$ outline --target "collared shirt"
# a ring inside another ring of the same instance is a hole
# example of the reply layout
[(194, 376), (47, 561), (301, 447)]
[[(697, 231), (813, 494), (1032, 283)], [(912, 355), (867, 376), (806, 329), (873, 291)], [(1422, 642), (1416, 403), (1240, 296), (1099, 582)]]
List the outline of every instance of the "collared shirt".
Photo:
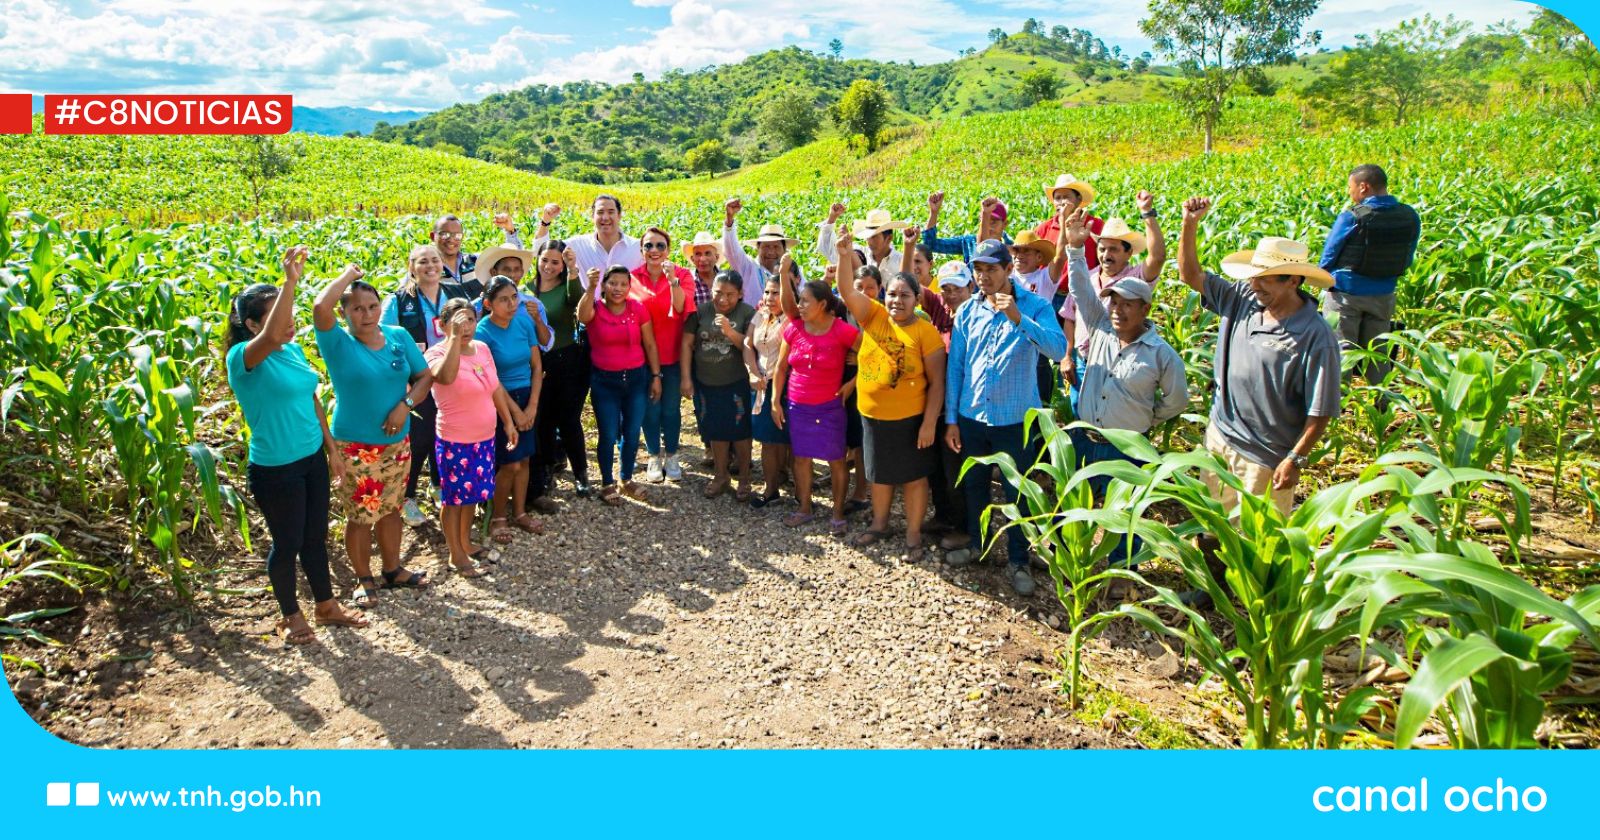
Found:
[[(1143, 280), (1143, 263), (1135, 264), (1129, 263), (1122, 271), (1115, 274), (1108, 274), (1103, 267), (1099, 269), (1091, 269), (1091, 279), (1097, 294), (1121, 279), (1130, 277)], [(1074, 323), (1072, 337), (1075, 345), (1081, 354), (1087, 351), (1089, 339), (1089, 330), (1077, 321), (1077, 314), (1074, 298), (1069, 294), (1063, 302), (1058, 312), (1062, 319)]]
[(694, 286), (693, 297), (697, 308), (705, 308), (710, 303), (713, 291), (712, 287), (712, 283), (702, 280), (698, 272), (694, 272)]
[[(491, 278), (487, 276), (477, 277), (476, 265), (479, 254), (460, 252), (453, 266), (447, 260), (443, 267), (444, 281), (457, 283), (467, 289), (471, 297), (475, 298), (481, 295), (483, 289)], [(504, 243), (521, 250), (522, 243), (516, 231), (507, 231), (504, 235)], [(535, 266), (524, 266), (525, 271), (532, 271)], [(486, 273), (494, 266), (485, 266)]]
[(768, 270), (756, 260), (748, 255), (737, 236), (736, 228), (731, 225), (726, 225), (723, 232), (723, 249), (724, 257), (730, 268), (739, 272), (743, 280), (743, 293), (744, 301), (759, 310), (762, 302), (765, 284), (777, 272)]
[[(858, 249), (866, 253), (866, 264), (878, 268), (886, 281), (891, 274), (901, 270), (901, 253), (892, 247), (881, 260), (875, 258), (863, 240), (857, 240)], [(831, 265), (837, 264), (836, 235), (836, 226), (823, 221), (819, 226), (816, 250)]]
[(1204, 282), (1203, 306), (1221, 316), (1214, 363), (1216, 389), (1210, 421), (1230, 446), (1258, 465), (1272, 469), (1286, 458), (1303, 432), (1308, 417), (1336, 417), (1340, 411), (1340, 343), (1317, 309), (1316, 300), (1301, 290), (1302, 307), (1279, 324), (1266, 322), (1264, 308), (1247, 282), (1234, 282), (1207, 272)]
[[(592, 268), (604, 273), (612, 265), (620, 264), (632, 271), (644, 263), (639, 239), (624, 234), (609, 250), (600, 244), (595, 233), (587, 233), (563, 240), (568, 248), (574, 251), (580, 282), (588, 284), (587, 273)], [(544, 228), (534, 242), (532, 250), (537, 252), (549, 238), (549, 228)]]
[(1042, 355), (1051, 360), (1063, 358), (1067, 349), (1067, 340), (1051, 309), (1049, 301), (1021, 287), (1012, 286), (1020, 318), (1017, 324), (991, 305), (986, 296), (975, 297), (957, 311), (951, 337), (945, 401), (946, 422), (956, 424), (958, 415), (995, 427), (1022, 423), (1028, 409), (1040, 406), (1037, 378), (1038, 359)]
[(1080, 390), (1079, 418), (1100, 428), (1113, 428), (1145, 433), (1158, 424), (1179, 415), (1189, 403), (1184, 362), (1174, 349), (1162, 339), (1153, 324), (1148, 324), (1144, 333), (1125, 347), (1113, 327), (1106, 307), (1091, 279), (1082, 249), (1068, 248), (1069, 289), (1078, 303), (1078, 329), (1088, 335), (1086, 365)]
[[(942, 238), (938, 236), (938, 226), (932, 226), (922, 232), (921, 243), (935, 254), (945, 254), (958, 255), (963, 262), (970, 264), (979, 242), (976, 234), (964, 234), (952, 237)], [(1012, 238), (1002, 230), (1001, 241), (1008, 246), (1012, 244)]]
[[(1090, 215), (1087, 219), (1087, 224), (1090, 234), (1086, 242), (1086, 261), (1091, 272), (1098, 267), (1097, 242), (1096, 236), (1103, 231), (1104, 220)], [(1037, 236), (1053, 243), (1058, 241), (1060, 224), (1057, 216), (1053, 215), (1035, 227), (1034, 231)], [(1059, 280), (1059, 291), (1066, 292), (1069, 281), (1069, 277), (1063, 276)]]
[[(1399, 277), (1367, 277), (1347, 268), (1334, 269), (1348, 238), (1356, 229), (1356, 217), (1350, 210), (1344, 210), (1336, 219), (1328, 235), (1319, 267), (1331, 272), (1335, 282), (1334, 288), (1342, 293), (1358, 296), (1393, 294)], [(1391, 208), (1401, 204), (1395, 196), (1384, 194), (1369, 197), (1363, 200), (1362, 205), (1378, 208)], [(1411, 246), (1413, 254), (1417, 245), (1414, 241)]]
[[(540, 352), (549, 352), (555, 344), (556, 335), (550, 324), (549, 317), (543, 303), (535, 295), (518, 288), (519, 307), (513, 318), (519, 320), (526, 320), (537, 336), (537, 326), (543, 326), (549, 335), (548, 339), (539, 345)], [(481, 298), (474, 301), (474, 308), (482, 320), (484, 308)], [(527, 307), (530, 303), (534, 304), (537, 312), (537, 320), (527, 312)]]

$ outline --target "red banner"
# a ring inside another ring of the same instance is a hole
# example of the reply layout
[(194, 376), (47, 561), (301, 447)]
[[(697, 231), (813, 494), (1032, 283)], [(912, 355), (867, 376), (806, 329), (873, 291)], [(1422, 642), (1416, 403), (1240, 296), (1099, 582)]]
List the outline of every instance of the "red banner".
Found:
[(0, 93), (0, 134), (29, 134), (32, 130), (32, 95), (25, 93)]
[(45, 134), (201, 135), (285, 134), (291, 129), (292, 96), (288, 95), (45, 95)]

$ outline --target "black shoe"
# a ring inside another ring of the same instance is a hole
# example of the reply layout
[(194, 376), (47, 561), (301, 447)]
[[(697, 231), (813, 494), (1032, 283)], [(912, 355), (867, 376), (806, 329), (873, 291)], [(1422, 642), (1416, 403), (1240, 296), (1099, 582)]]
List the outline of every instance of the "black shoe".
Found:
[(1200, 610), (1210, 609), (1214, 604), (1210, 594), (1202, 590), (1189, 590), (1178, 594), (1180, 602), (1191, 609)]
[(575, 482), (575, 492), (578, 497), (583, 498), (590, 497), (592, 490), (591, 486), (586, 479), (577, 479)]

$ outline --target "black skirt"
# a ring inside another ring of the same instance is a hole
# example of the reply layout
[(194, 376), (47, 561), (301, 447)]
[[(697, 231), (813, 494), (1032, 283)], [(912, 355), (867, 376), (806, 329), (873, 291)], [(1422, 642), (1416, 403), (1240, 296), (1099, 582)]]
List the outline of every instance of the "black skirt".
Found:
[(917, 448), (917, 437), (923, 418), (918, 415), (906, 419), (886, 421), (863, 417), (864, 434), (863, 453), (867, 480), (873, 484), (899, 485), (926, 478), (933, 473), (938, 458), (938, 442), (927, 448)]
[(701, 401), (700, 432), (709, 442), (735, 442), (748, 440), (752, 438), (751, 393), (748, 383), (740, 382), (724, 386), (712, 386), (696, 382), (696, 391)]

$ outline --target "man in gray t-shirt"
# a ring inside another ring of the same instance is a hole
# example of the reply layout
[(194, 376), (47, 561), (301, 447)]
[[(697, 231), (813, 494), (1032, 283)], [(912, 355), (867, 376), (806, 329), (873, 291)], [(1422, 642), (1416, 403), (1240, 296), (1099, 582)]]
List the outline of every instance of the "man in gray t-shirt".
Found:
[[(1311, 452), (1340, 408), (1340, 352), (1338, 339), (1317, 310), (1316, 301), (1302, 287), (1302, 282), (1328, 289), (1333, 277), (1313, 263), (1306, 245), (1288, 239), (1265, 237), (1256, 249), (1225, 256), (1221, 267), (1234, 281), (1202, 270), (1195, 247), (1198, 224), (1211, 207), (1210, 199), (1196, 197), (1184, 202), (1180, 279), (1202, 295), (1203, 305), (1220, 316), (1214, 375), (1216, 390), (1206, 438), (1207, 449), (1220, 456), (1253, 494), (1271, 490), (1274, 505), (1286, 513), (1293, 507), (1294, 490)], [(1206, 477), (1216, 496), (1230, 507), (1237, 501), (1210, 475)]]

